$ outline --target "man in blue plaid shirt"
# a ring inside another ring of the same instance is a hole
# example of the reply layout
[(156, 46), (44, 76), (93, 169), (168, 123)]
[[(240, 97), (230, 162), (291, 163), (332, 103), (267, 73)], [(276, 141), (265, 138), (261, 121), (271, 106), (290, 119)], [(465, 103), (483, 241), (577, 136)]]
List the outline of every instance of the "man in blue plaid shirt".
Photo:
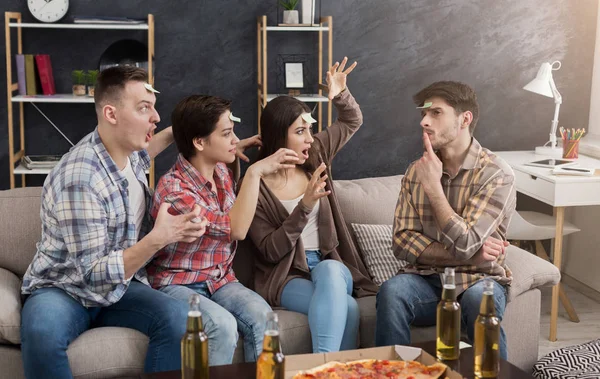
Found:
[(145, 366), (146, 373), (178, 369), (181, 363), (180, 340), (185, 331), (187, 304), (149, 287), (144, 266), (160, 248), (175, 242), (192, 242), (204, 233), (205, 223), (198, 223), (199, 207), (186, 215), (173, 216), (168, 213), (168, 204), (163, 204), (152, 229), (148, 221), (147, 210), (150, 203), (150, 194), (145, 173), (152, 159), (173, 141), (171, 127), (152, 135), (160, 118), (155, 108), (156, 92), (148, 82), (147, 72), (136, 67), (118, 66), (101, 71), (95, 90), (95, 104), (99, 125), (64, 156), (45, 181), (42, 196), (42, 237), (33, 260), (24, 276), (22, 291), (27, 296), (22, 311), (22, 354), (26, 378), (73, 378), (66, 352), (70, 343), (92, 326), (117, 326), (135, 329), (150, 337)]

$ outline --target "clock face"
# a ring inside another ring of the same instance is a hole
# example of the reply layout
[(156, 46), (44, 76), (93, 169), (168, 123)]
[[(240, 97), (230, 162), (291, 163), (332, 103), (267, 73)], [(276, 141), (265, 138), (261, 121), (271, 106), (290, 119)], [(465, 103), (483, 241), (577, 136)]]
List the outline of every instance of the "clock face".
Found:
[(45, 22), (54, 22), (60, 20), (67, 12), (69, 4), (69, 0), (27, 0), (29, 10), (34, 17), (40, 21)]

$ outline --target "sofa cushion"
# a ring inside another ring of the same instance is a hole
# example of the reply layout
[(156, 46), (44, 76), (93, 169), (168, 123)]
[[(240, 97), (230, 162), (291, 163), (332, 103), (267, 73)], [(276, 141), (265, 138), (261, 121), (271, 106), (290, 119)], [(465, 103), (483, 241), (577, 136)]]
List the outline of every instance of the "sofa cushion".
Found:
[(22, 277), (31, 262), (36, 251), (36, 243), (40, 241), (41, 231), (40, 209), (41, 201), (41, 187), (26, 187), (13, 189), (0, 192), (0, 242), (0, 266)]
[(395, 207), (398, 199), (402, 175), (394, 176), (369, 178), (350, 180), (334, 180), (333, 185), (346, 223), (381, 224), (389, 225), (393, 223)]
[(0, 342), (6, 342), (14, 344), (20, 344), (20, 329), (21, 317), (20, 317), (22, 305), (20, 292), (21, 282), (17, 276), (10, 271), (0, 268)]
[(67, 353), (69, 361), (74, 377), (80, 379), (89, 379), (131, 376), (138, 376), (143, 372), (145, 359), (148, 346), (148, 337), (142, 333), (132, 329), (116, 327), (101, 327), (91, 329), (83, 333), (68, 346)]
[(515, 246), (511, 245), (506, 249), (506, 258), (505, 262), (513, 274), (513, 279), (508, 292), (509, 297), (507, 301), (510, 301), (524, 292), (534, 288), (556, 285), (560, 280), (560, 271), (551, 263)]
[(399, 260), (395, 257), (392, 248), (392, 225), (378, 225), (360, 224), (352, 223), (352, 228), (360, 250), (372, 280), (379, 286), (387, 280), (395, 275), (399, 270), (405, 266), (407, 262)]

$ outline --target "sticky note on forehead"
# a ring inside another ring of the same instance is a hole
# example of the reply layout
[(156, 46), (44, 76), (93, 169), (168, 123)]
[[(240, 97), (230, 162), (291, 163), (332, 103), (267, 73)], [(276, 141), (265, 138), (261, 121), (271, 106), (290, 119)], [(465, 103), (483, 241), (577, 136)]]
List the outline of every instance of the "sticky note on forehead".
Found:
[(426, 102), (421, 106), (416, 107), (416, 109), (425, 109), (429, 108), (434, 104), (431, 102)]
[(303, 113), (301, 116), (301, 117), (306, 123), (310, 123), (310, 124), (318, 122), (312, 117), (311, 113)]
[(231, 121), (240, 123), (241, 121), (241, 119), (237, 117), (235, 117), (230, 111), (229, 118)]
[(151, 84), (147, 83), (145, 83), (144, 86), (149, 92), (156, 93), (160, 93), (160, 92), (153, 88)]

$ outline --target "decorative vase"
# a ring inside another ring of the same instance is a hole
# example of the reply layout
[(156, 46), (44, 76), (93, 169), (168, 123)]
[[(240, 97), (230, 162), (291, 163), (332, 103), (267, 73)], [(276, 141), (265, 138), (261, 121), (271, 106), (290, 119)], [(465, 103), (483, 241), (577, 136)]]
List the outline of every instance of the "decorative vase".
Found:
[(82, 84), (75, 84), (77, 85), (73, 85), (72, 89), (73, 91), (73, 95), (80, 96), (85, 96), (86, 94), (86, 86)]
[(306, 24), (313, 25), (315, 21), (314, 22), (315, 16), (315, 0), (302, 0), (302, 24)]
[(95, 86), (88, 86), (87, 88), (88, 94), (87, 92), (88, 96), (93, 97), (95, 93)]
[(298, 11), (296, 10), (285, 10), (283, 13), (283, 23), (286, 24), (299, 24), (299, 18)]

